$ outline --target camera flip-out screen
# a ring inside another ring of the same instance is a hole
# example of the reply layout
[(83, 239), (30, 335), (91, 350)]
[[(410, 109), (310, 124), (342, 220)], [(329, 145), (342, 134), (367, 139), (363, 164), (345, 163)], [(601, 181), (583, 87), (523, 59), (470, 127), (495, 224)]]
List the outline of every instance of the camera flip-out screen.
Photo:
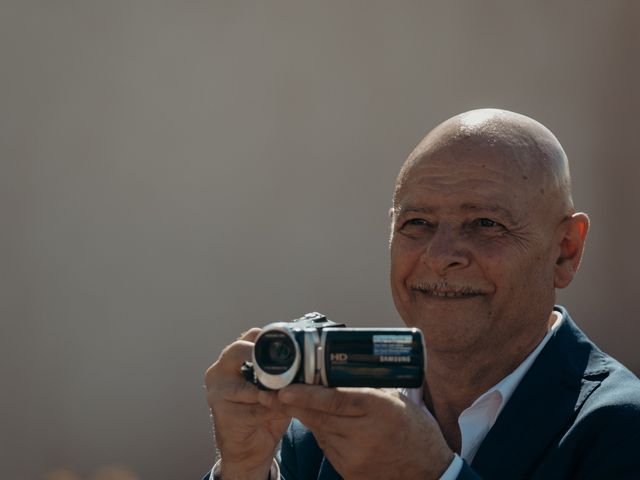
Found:
[(338, 386), (399, 387), (416, 388), (422, 386), (424, 369), (424, 351), (421, 331), (414, 329), (353, 329), (349, 328), (337, 329), (331, 328), (323, 332), (324, 362), (327, 386)]

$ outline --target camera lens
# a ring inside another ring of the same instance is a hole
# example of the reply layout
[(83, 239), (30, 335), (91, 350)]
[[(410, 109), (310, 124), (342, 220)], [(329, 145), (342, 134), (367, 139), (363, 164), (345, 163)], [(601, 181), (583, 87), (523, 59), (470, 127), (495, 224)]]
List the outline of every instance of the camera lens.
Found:
[(269, 351), (268, 353), (270, 362), (276, 365), (288, 365), (291, 363), (291, 359), (293, 352), (289, 345), (287, 343), (280, 341), (275, 341), (269, 344)]
[(255, 345), (255, 355), (256, 361), (261, 369), (266, 373), (278, 375), (283, 373), (290, 369), (295, 360), (296, 352), (292, 339), (285, 333), (281, 331), (268, 331), (260, 337)]

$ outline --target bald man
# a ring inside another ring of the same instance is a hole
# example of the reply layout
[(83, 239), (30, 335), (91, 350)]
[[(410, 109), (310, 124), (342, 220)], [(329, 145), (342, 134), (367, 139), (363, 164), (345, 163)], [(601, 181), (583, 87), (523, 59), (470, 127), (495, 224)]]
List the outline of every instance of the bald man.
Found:
[[(211, 478), (263, 480), (280, 476), (287, 480), (373, 479), (572, 478), (640, 478), (640, 458), (635, 451), (640, 444), (640, 381), (619, 363), (599, 350), (577, 327), (565, 309), (555, 305), (556, 289), (569, 286), (580, 264), (589, 223), (587, 215), (574, 211), (567, 158), (560, 144), (548, 129), (528, 117), (501, 110), (485, 109), (464, 113), (442, 123), (425, 137), (403, 165), (394, 190), (390, 247), (392, 296), (397, 309), (407, 326), (420, 328), (424, 334), (428, 358), (424, 388), (405, 391), (331, 388), (297, 384), (275, 392), (259, 391), (241, 378), (240, 365), (251, 356), (252, 342), (260, 330), (252, 330), (226, 348), (205, 376), (221, 459), (210, 474)], [(278, 442), (284, 433), (279, 465), (273, 460)]]

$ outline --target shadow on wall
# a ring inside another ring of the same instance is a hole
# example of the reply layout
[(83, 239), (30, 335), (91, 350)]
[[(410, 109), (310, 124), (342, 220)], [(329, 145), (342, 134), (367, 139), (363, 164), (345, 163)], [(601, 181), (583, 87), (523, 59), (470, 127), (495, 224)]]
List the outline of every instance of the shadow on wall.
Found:
[(84, 477), (66, 468), (58, 468), (46, 473), (43, 477), (44, 480), (118, 480), (140, 480), (138, 476), (129, 469), (125, 467), (112, 465), (110, 466), (101, 467), (87, 477)]

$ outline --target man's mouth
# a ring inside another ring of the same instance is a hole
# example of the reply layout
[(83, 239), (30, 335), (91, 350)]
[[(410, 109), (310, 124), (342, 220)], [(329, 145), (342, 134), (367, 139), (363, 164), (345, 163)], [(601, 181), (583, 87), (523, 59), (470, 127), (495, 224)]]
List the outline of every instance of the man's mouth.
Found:
[(476, 297), (481, 295), (485, 295), (485, 292), (468, 286), (457, 286), (438, 284), (432, 285), (414, 285), (410, 287), (411, 290), (425, 295), (429, 297), (438, 298), (443, 298), (462, 299)]

